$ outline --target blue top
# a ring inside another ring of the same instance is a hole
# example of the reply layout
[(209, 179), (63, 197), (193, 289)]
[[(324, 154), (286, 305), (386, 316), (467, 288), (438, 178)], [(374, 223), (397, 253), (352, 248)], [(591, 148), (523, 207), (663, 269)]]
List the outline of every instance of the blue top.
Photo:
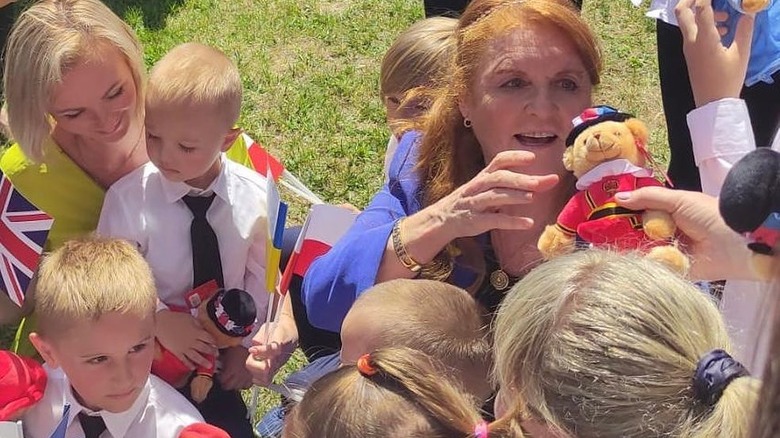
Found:
[[(389, 168), (389, 177), (387, 183), (373, 198), (368, 206), (358, 217), (350, 229), (333, 247), (330, 251), (313, 262), (304, 276), (302, 294), (310, 323), (315, 327), (339, 333), (345, 315), (357, 297), (374, 284), (378, 271), (393, 225), (396, 220), (420, 211), (422, 207), (419, 179), (415, 169), (417, 159), (419, 132), (408, 132), (401, 139)], [(480, 275), (455, 261), (450, 282), (464, 288), (474, 284)]]
[[(772, 0), (768, 7), (755, 15), (755, 22), (750, 57), (746, 76), (745, 85), (751, 86), (759, 82), (764, 82), (770, 84), (774, 82), (772, 75), (780, 69), (780, 24), (780, 1)], [(722, 37), (723, 44), (728, 47), (733, 41), (736, 30), (736, 24), (741, 12), (742, 0), (712, 0), (713, 9), (720, 11), (726, 11), (729, 15), (726, 25), (728, 29), (727, 34)], [(772, 23), (776, 23), (773, 27)]]

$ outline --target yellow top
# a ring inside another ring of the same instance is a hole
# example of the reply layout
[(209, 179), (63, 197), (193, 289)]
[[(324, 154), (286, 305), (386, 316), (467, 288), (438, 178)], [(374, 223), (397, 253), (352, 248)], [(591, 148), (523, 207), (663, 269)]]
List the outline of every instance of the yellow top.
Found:
[[(66, 241), (90, 233), (96, 229), (106, 191), (77, 165), (50, 137), (44, 147), (45, 155), (45, 163), (37, 164), (28, 160), (18, 145), (14, 144), (0, 156), (0, 169), (6, 175), (17, 190), (34, 205), (54, 218), (54, 222), (44, 246), (44, 251), (48, 252), (59, 247)], [(20, 354), (32, 356), (36, 353), (28, 341), (27, 335), (32, 331), (34, 324), (33, 318), (27, 318), (21, 324), (15, 340), (13, 349)], [(252, 168), (247, 149), (243, 136), (239, 135), (237, 139), (226, 154), (231, 160)]]

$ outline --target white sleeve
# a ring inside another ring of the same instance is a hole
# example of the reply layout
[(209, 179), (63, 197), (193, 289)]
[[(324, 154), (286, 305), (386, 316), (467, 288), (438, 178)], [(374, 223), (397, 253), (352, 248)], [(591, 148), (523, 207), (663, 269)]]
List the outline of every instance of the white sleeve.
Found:
[(124, 213), (121, 202), (117, 198), (117, 193), (109, 188), (105, 195), (98, 223), (96, 230), (96, 234), (106, 237), (112, 237), (116, 235), (117, 229), (121, 229), (121, 225), (124, 221), (123, 219)]
[(687, 119), (692, 141), (695, 162), (699, 170), (703, 192), (713, 196), (718, 196), (724, 180), (728, 172), (735, 163), (745, 155), (756, 148), (754, 136), (746, 104), (742, 99), (728, 98), (712, 102), (695, 109), (688, 114)]
[(127, 240), (134, 245), (145, 258), (148, 247), (147, 237), (143, 231), (142, 207), (137, 205), (130, 199), (123, 199), (122, 195), (116, 191), (109, 188), (105, 196), (96, 232), (100, 236)]

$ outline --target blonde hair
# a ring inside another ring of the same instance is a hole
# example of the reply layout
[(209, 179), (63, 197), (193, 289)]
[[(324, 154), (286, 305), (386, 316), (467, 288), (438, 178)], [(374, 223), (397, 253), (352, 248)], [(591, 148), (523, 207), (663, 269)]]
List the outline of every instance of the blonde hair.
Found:
[[(371, 352), (365, 364), (376, 372), (372, 375), (361, 374), (357, 366), (346, 366), (317, 380), (307, 392), (300, 404), (294, 407), (286, 420), (283, 438), (310, 438), (419, 437), (434, 438), (473, 437), (475, 428), (482, 420), (474, 401), (448, 380), (445, 371), (436, 360), (421, 352), (406, 348), (388, 348)], [(490, 438), (519, 437), (523, 435), (514, 419), (496, 421), (488, 426)]]
[(495, 378), (515, 398), (509, 403), (516, 415), (525, 415), (571, 435), (609, 437), (658, 436), (747, 438), (759, 388), (758, 381), (748, 376), (732, 380), (716, 404), (709, 406), (695, 397), (693, 385), (698, 360), (713, 349), (729, 350), (730, 344), (722, 318), (714, 302), (693, 286), (663, 266), (636, 255), (621, 255), (591, 249), (558, 258), (533, 270), (511, 290), (500, 309), (495, 322)]
[(380, 91), (383, 97), (393, 94), (402, 94), (416, 87), (430, 84), (436, 81), (446, 70), (450, 66), (451, 56), (455, 47), (455, 31), (458, 22), (455, 18), (441, 17), (434, 17), (421, 20), (412, 25), (398, 36), (384, 55), (380, 70)]
[(205, 105), (213, 108), (216, 116), (224, 119), (227, 130), (233, 127), (239, 118), (242, 96), (242, 87), (241, 80), (237, 67), (227, 56), (217, 49), (198, 43), (186, 43), (175, 47), (154, 65), (150, 73), (147, 89), (146, 100), (147, 107), (160, 104), (191, 105)]
[[(586, 69), (591, 85), (597, 85), (600, 81), (600, 73), (602, 66), (601, 53), (595, 36), (570, 0), (472, 0), (460, 18), (457, 31), (457, 41), (452, 65), (441, 85), (427, 92), (432, 106), (420, 119), (404, 129), (418, 128), (423, 134), (420, 140), (417, 172), (423, 184), (422, 206), (432, 205), (477, 175), (485, 166), (482, 150), (473, 130), (465, 127), (459, 104), (473, 86), (484, 56), (492, 42), (512, 30), (531, 24), (553, 27), (569, 39)], [(446, 279), (452, 271), (452, 260), (460, 250), (450, 243), (431, 263), (424, 266), (423, 275), (427, 278)], [(561, 208), (574, 189), (574, 178), (571, 174), (566, 180), (561, 182)]]
[(34, 299), (39, 331), (42, 336), (53, 337), (66, 332), (73, 324), (88, 320), (96, 320), (106, 313), (119, 312), (145, 317), (153, 315), (156, 307), (157, 295), (151, 270), (141, 254), (128, 241), (96, 237), (86, 237), (67, 242), (43, 259), (39, 267)]
[(768, 310), (769, 318), (767, 322), (772, 328), (768, 354), (763, 377), (763, 383), (757, 410), (754, 420), (753, 437), (760, 438), (774, 438), (780, 429), (780, 387), (780, 263), (775, 255), (772, 268), (771, 295), (773, 299)]
[(35, 3), (21, 14), (14, 26), (9, 37), (5, 54), (4, 90), (11, 134), (27, 157), (40, 163), (44, 158), (44, 143), (54, 127), (48, 109), (53, 88), (60, 83), (65, 72), (79, 62), (98, 55), (99, 48), (109, 47), (119, 50), (131, 71), (136, 88), (137, 114), (143, 114), (143, 89), (144, 67), (141, 46), (131, 28), (99, 0), (42, 0)]
[(375, 315), (374, 320), (380, 327), (381, 336), (374, 340), (373, 348), (400, 346), (422, 351), (442, 362), (459, 383), (476, 395), (484, 395), (489, 392), (489, 370), (492, 364), (491, 348), (487, 327), (482, 317), (481, 309), (473, 297), (463, 290), (450, 284), (431, 280), (415, 279), (397, 279), (375, 285), (359, 297), (349, 312), (363, 312), (368, 315)]

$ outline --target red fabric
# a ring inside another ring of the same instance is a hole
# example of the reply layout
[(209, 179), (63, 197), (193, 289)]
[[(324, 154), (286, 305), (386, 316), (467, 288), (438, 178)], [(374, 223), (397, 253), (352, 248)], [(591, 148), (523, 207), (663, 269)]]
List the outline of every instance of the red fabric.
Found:
[(230, 434), (215, 426), (204, 423), (195, 423), (183, 429), (178, 438), (230, 438)]
[(616, 207), (614, 197), (615, 193), (632, 191), (638, 188), (649, 186), (662, 186), (662, 184), (652, 177), (639, 177), (629, 174), (624, 174), (605, 177), (576, 194), (569, 201), (558, 216), (557, 225), (561, 230), (570, 234), (576, 233), (581, 239), (596, 246), (607, 247), (623, 250), (633, 250), (651, 247), (665, 242), (652, 241), (647, 237), (642, 228), (641, 212), (637, 211), (632, 214), (618, 214), (590, 220), (591, 216), (603, 208)]
[(255, 170), (262, 175), (267, 177), (269, 167), (274, 181), (278, 181), (285, 169), (282, 163), (261, 146), (258, 142), (253, 142), (247, 149), (249, 157)]
[(288, 291), (290, 282), (294, 274), (302, 278), (314, 260), (328, 252), (332, 247), (330, 244), (311, 239), (305, 239), (302, 244), (300, 251), (293, 252), (282, 276), (280, 284), (280, 291), (283, 295)]
[(17, 420), (21, 410), (31, 407), (43, 397), (47, 380), (46, 372), (41, 365), (31, 358), (19, 356), (9, 351), (0, 351), (0, 421), (8, 421)]
[[(181, 387), (187, 383), (187, 379), (193, 371), (186, 367), (175, 355), (158, 343), (161, 353), (160, 357), (153, 360), (151, 372), (174, 387)], [(198, 374), (213, 376), (216, 364), (216, 358), (213, 356), (204, 355), (210, 362), (210, 367), (206, 368), (201, 367), (197, 367), (194, 371)]]

